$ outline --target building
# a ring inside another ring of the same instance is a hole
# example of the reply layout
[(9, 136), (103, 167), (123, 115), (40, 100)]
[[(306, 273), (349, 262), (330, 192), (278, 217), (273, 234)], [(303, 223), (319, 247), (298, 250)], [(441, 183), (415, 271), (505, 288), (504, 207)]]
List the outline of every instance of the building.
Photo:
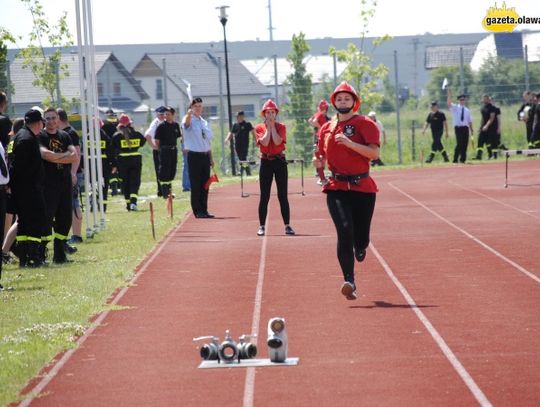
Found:
[[(98, 102), (98, 108), (103, 114), (109, 107), (118, 112), (127, 112), (133, 115), (135, 124), (146, 122), (148, 107), (145, 103), (150, 97), (125, 68), (112, 52), (96, 52), (95, 57), (95, 65), (97, 80)], [(24, 66), (22, 58), (14, 58), (10, 64), (10, 80), (12, 86), (10, 105), (13, 110), (13, 117), (23, 116), (25, 112), (35, 105), (42, 105), (43, 101), (47, 99), (48, 95), (45, 90), (38, 86), (34, 85), (35, 78), (31, 69)], [(66, 99), (71, 103), (73, 112), (78, 112), (80, 99), (79, 62), (77, 54), (70, 53), (61, 55), (60, 64), (66, 67), (67, 75), (60, 74), (58, 81), (62, 99)], [(57, 92), (55, 92), (55, 100), (57, 100)]]
[[(133, 69), (131, 74), (137, 80), (150, 96), (150, 105), (154, 108), (160, 105), (170, 105), (177, 108), (179, 112), (186, 112), (191, 97), (199, 97), (203, 99), (205, 108), (204, 115), (211, 118), (217, 118), (221, 116), (221, 110), (223, 106), (223, 115), (227, 118), (227, 94), (225, 68), (225, 61), (221, 54), (215, 54), (208, 52), (188, 52), (184, 53), (148, 53), (143, 56)], [(267, 88), (247, 69), (237, 60), (229, 57), (229, 68), (231, 103), (231, 109), (233, 113), (240, 110), (245, 111), (247, 117), (254, 117), (262, 103), (269, 95)]]

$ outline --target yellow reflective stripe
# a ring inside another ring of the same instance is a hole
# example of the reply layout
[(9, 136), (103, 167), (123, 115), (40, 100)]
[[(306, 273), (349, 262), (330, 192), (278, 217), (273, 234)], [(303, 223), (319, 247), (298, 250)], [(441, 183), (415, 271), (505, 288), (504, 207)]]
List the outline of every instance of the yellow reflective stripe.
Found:
[(135, 153), (121, 153), (118, 155), (124, 157), (131, 156), (139, 156), (142, 154), (138, 152), (133, 152)]
[(138, 198), (138, 195), (136, 194), (130, 194), (130, 198)]
[(11, 140), (8, 145), (7, 148), (7, 153), (10, 154), (13, 152), (14, 141), (12, 140)]
[(16, 241), (19, 242), (27, 241), (28, 240), (28, 236), (23, 235), (20, 235), (16, 236)]
[(139, 148), (140, 146), (141, 140), (139, 139), (133, 139), (125, 140), (127, 139), (124, 139), (120, 140), (120, 146), (125, 149), (128, 148)]
[(103, 151), (106, 147), (106, 141), (102, 140), (100, 142), (100, 147)]
[(64, 235), (62, 235), (58, 233), (55, 232), (54, 234), (54, 238), (56, 239), (63, 240), (67, 240), (68, 238), (68, 236)]
[(46, 236), (42, 236), (41, 239), (43, 241), (52, 241), (53, 237), (53, 234)]

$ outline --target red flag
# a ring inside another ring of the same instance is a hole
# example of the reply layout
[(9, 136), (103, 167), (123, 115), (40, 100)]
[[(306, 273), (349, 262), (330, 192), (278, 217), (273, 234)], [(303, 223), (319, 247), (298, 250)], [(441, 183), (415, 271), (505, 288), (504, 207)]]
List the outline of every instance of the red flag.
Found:
[(210, 186), (213, 182), (219, 182), (219, 180), (216, 173), (214, 173), (206, 182), (204, 185), (205, 190), (209, 190)]

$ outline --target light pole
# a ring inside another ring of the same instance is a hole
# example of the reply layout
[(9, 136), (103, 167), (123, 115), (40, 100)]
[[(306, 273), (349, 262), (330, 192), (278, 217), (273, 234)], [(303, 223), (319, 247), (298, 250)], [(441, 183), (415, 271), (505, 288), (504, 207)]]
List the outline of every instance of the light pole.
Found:
[[(231, 106), (230, 85), (229, 74), (228, 53), (227, 49), (226, 28), (227, 18), (226, 9), (228, 6), (215, 7), (220, 10), (220, 21), (223, 27), (224, 42), (225, 62), (226, 81), (227, 95), (228, 116), (229, 126), (229, 133), (232, 129), (232, 117)], [(235, 156), (233, 139), (231, 137), (230, 142), (230, 147), (231, 161), (232, 173), (235, 177), (236, 175)]]

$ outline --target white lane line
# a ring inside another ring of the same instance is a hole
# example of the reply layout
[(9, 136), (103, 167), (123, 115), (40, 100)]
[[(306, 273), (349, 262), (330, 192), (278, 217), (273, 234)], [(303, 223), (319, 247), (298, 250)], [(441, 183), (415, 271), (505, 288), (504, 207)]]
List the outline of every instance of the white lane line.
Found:
[[(259, 329), (262, 301), (262, 295), (264, 279), (267, 247), (267, 238), (269, 219), (270, 209), (268, 209), (267, 218), (265, 226), (265, 234), (262, 242), (257, 281), (255, 297), (255, 301), (252, 319), (251, 334), (257, 335), (251, 340), (256, 346), (259, 335), (258, 327)], [(253, 407), (255, 379), (256, 370), (253, 366), (246, 369), (246, 375), (244, 387), (243, 407)]]
[(391, 187), (399, 192), (438, 218), (463, 234), (475, 242), (519, 271), (525, 275), (540, 284), (540, 277), (530, 272), (526, 269), (517, 263), (508, 258), (499, 252), (482, 241), (458, 226), (445, 218), (419, 201), (396, 186), (391, 183), (388, 183)]
[[(27, 394), (32, 396), (22, 401), (19, 405), (21, 407), (28, 407), (32, 402), (43, 390), (59, 372), (62, 367), (66, 364), (73, 355), (93, 333), (101, 324), (111, 311), (107, 310), (99, 315), (98, 317), (85, 332), (76, 342), (76, 347), (68, 350), (64, 354), (58, 362), (53, 367)], [(148, 268), (149, 266), (161, 252), (167, 244), (190, 217), (192, 213), (188, 213), (177, 228), (173, 229), (163, 242), (159, 244), (153, 254), (147, 258), (143, 265), (130, 281), (127, 286), (120, 290), (109, 304), (114, 305), (118, 303), (128, 290)]]
[(445, 341), (422, 311), (418, 307), (414, 300), (405, 288), (397, 278), (390, 267), (377, 250), (372, 243), (370, 247), (377, 259), (389, 277), (405, 299), (411, 308), (430, 334), (450, 363), (469, 389), (478, 402), (483, 407), (488, 407), (493, 406), (471, 376), (450, 348)]
[(504, 206), (508, 207), (528, 216), (530, 216), (537, 219), (540, 219), (540, 217), (530, 213), (530, 212), (521, 209), (514, 206), (501, 201), (497, 199), (491, 197), (478, 191), (473, 190), (463, 186), (453, 181), (448, 181), (449, 183), (458, 187), (462, 189), (478, 195), (497, 203)]

